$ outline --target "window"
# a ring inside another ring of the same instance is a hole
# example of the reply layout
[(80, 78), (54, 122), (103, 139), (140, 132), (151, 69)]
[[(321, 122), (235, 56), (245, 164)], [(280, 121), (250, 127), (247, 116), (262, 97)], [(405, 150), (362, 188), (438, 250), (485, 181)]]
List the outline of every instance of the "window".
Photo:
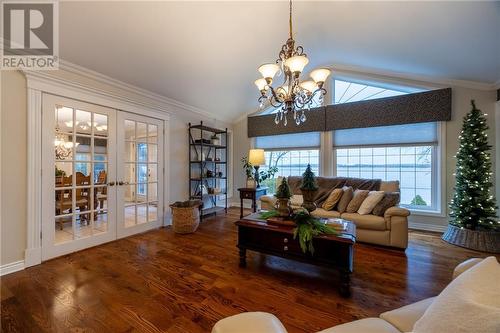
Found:
[(400, 182), (401, 195), (401, 205), (411, 208), (422, 209), (432, 209), (435, 205), (435, 198), (433, 198), (433, 165), (435, 162), (435, 146), (395, 146), (393, 147), (344, 148), (336, 149), (336, 169), (338, 177), (339, 176), (380, 179), (385, 180), (397, 180)]
[(319, 176), (320, 132), (308, 132), (306, 133), (298, 133), (259, 137), (255, 138), (255, 148), (260, 148), (265, 150), (266, 164), (259, 169), (265, 171), (271, 166), (275, 166), (279, 169), (274, 178), (263, 181), (262, 184), (270, 188), (270, 192), (274, 192), (276, 178), (280, 176), (301, 176), (308, 164), (310, 164), (314, 173)]
[(334, 104), (338, 104), (352, 102), (368, 100), (380, 98), (389, 97), (407, 94), (409, 92), (385, 88), (377, 86), (345, 81), (336, 79), (334, 82)]
[(401, 205), (411, 208), (425, 210), (438, 210), (437, 193), (436, 157), (438, 152), (438, 125), (435, 121), (430, 123), (422, 123), (338, 130), (334, 131), (333, 139), (334, 143), (336, 163), (335, 167), (336, 175), (340, 176), (381, 179), (389, 181), (396, 180), (400, 181), (401, 197)]

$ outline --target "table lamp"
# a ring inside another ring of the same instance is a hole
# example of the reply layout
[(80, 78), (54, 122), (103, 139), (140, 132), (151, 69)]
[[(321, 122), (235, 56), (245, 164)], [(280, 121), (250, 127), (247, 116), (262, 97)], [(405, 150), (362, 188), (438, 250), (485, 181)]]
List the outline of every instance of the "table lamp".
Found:
[(265, 157), (264, 150), (262, 149), (251, 149), (249, 152), (249, 156), (248, 160), (250, 164), (254, 166), (255, 170), (255, 174), (254, 179), (255, 177), (256, 187), (259, 188), (260, 186), (259, 172), (258, 170), (261, 165), (265, 165)]

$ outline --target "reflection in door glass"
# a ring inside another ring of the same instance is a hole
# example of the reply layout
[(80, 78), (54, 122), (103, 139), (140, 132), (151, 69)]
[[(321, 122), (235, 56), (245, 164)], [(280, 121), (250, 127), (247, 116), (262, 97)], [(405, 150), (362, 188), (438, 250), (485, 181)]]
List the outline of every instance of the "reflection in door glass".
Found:
[(84, 238), (108, 231), (107, 206), (107, 154), (108, 116), (85, 110), (78, 110), (64, 106), (57, 106), (55, 112), (56, 122), (54, 130), (55, 174), (55, 204), (54, 243), (58, 244)]

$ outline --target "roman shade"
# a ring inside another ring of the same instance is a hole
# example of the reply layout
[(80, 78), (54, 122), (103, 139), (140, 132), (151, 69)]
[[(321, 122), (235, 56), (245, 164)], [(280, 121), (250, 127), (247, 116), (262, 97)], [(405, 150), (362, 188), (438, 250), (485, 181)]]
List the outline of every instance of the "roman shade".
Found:
[(377, 146), (400, 145), (410, 144), (413, 145), (437, 145), (438, 141), (438, 122), (429, 122), (427, 123), (420, 123), (400, 125), (385, 126), (362, 128), (342, 129), (334, 131), (333, 144), (336, 148), (353, 146), (360, 147)]
[(282, 149), (297, 149), (316, 148), (320, 147), (320, 132), (308, 132), (304, 133), (285, 134), (279, 135), (267, 136), (255, 137), (255, 148), (270, 150), (275, 149), (281, 150)]

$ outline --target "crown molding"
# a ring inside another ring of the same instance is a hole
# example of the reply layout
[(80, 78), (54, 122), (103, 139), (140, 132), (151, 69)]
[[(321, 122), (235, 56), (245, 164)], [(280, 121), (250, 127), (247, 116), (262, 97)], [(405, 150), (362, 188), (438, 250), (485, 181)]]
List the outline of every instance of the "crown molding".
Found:
[(27, 70), (23, 71), (24, 75), (29, 79), (54, 83), (68, 87), (77, 88), (127, 102), (128, 103), (146, 107), (152, 109), (171, 115), (188, 112), (206, 118), (230, 122), (230, 119), (224, 119), (210, 112), (178, 101), (133, 85), (124, 82), (87, 68), (72, 63), (61, 59), (59, 66), (59, 71), (66, 72), (108, 86), (117, 90), (118, 92), (104, 91), (93, 86), (87, 83), (76, 82), (57, 75), (56, 71), (31, 71)]

